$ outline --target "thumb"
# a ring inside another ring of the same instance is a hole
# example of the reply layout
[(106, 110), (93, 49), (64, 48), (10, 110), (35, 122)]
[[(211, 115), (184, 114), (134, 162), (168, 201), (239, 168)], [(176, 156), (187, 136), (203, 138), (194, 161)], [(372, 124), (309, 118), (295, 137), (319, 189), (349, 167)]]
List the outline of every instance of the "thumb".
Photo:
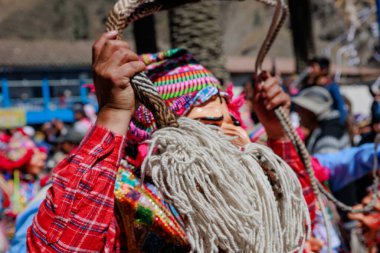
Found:
[(270, 74), (266, 71), (262, 71), (261, 73), (257, 75), (256, 72), (253, 76), (253, 97), (256, 98), (256, 95), (261, 92), (262, 88), (262, 86), (261, 84), (267, 80), (270, 76)]
[(254, 73), (252, 82), (253, 90), (253, 95), (251, 99), (251, 101), (255, 107), (257, 104), (257, 100), (259, 99), (259, 95), (261, 90), (261, 82), (259, 77), (256, 73), (255, 75)]

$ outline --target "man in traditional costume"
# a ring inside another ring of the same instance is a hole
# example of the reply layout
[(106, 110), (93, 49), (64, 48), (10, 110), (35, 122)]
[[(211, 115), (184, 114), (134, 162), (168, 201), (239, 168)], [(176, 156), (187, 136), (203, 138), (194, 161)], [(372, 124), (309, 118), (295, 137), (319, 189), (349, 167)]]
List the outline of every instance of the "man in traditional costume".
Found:
[[(198, 238), (189, 237), (187, 217), (181, 216), (172, 203), (165, 201), (165, 197), (154, 185), (149, 171), (141, 173), (140, 167), (150, 152), (145, 141), (149, 140), (156, 127), (153, 115), (143, 106), (136, 107), (135, 95), (130, 84), (131, 78), (141, 71), (145, 71), (170, 110), (178, 116), (186, 116), (204, 123), (218, 126), (227, 135), (239, 137), (232, 140), (241, 150), (248, 139), (240, 127), (241, 122), (237, 110), (232, 105), (232, 98), (221, 90), (219, 81), (186, 51), (181, 49), (176, 49), (161, 53), (139, 57), (131, 50), (126, 42), (116, 40), (117, 32), (109, 32), (102, 35), (93, 46), (93, 59), (94, 79), (99, 106), (99, 112), (97, 122), (90, 130), (78, 149), (54, 169), (53, 182), (28, 232), (27, 244), (29, 252), (185, 252), (203, 247), (213, 252), (221, 251), (264, 252), (261, 248), (245, 251), (243, 245), (235, 245), (234, 249), (197, 244), (194, 240), (203, 241)], [(274, 152), (284, 159), (298, 175), (306, 175), (304, 168), (294, 149), (282, 130), (280, 124), (271, 110), (280, 105), (289, 105), (289, 99), (278, 86), (278, 78), (269, 78), (255, 92), (255, 107), (257, 115), (267, 131), (269, 139), (268, 144)], [(305, 196), (311, 214), (313, 217), (315, 197), (308, 191)], [(279, 238), (261, 225), (266, 237), (261, 240), (272, 238), (270, 244)], [(301, 177), (301, 186), (309, 185), (307, 177)], [(269, 180), (276, 188), (276, 179)], [(287, 243), (298, 246), (299, 241)], [(201, 193), (203, 189), (196, 185), (197, 190)], [(258, 224), (267, 222), (259, 219)], [(225, 231), (220, 231), (218, 236), (223, 235)], [(294, 187), (301, 189), (297, 182)], [(230, 229), (239, 231), (239, 227)]]

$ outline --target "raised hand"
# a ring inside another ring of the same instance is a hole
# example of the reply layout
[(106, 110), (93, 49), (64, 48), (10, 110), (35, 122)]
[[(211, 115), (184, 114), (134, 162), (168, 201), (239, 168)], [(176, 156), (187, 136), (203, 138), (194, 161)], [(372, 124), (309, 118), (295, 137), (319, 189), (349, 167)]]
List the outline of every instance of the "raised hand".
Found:
[(92, 66), (97, 99), (99, 104), (99, 113), (97, 123), (111, 130), (121, 134), (125, 134), (127, 130), (130, 121), (135, 109), (135, 96), (130, 81), (133, 76), (145, 69), (144, 63), (138, 60), (138, 56), (130, 48), (127, 42), (116, 40), (117, 34), (116, 30), (104, 34), (93, 44), (93, 62)]
[(289, 109), (291, 102), (289, 95), (286, 94), (279, 85), (280, 81), (278, 77), (269, 77), (255, 89), (253, 99), (253, 107), (256, 114), (266, 130), (269, 139), (282, 139), (287, 138), (283, 131), (280, 123), (274, 113), (274, 109), (279, 106), (283, 106), (287, 110)]
[(235, 145), (239, 147), (243, 147), (248, 144), (251, 143), (250, 139), (246, 131), (242, 127), (227, 123), (223, 123), (221, 126), (221, 131), (222, 129), (223, 133), (229, 136), (233, 136), (237, 138), (232, 141), (232, 143)]

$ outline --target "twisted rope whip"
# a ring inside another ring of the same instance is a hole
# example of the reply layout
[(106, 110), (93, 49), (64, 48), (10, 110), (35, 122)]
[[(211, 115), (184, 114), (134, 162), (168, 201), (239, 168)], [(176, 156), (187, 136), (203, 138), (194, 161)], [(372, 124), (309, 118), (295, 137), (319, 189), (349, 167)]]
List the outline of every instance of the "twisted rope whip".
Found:
[[(376, 137), (373, 172), (374, 180), (373, 189), (374, 193), (370, 203), (362, 209), (353, 209), (352, 207), (345, 204), (336, 199), (331, 193), (326, 190), (316, 177), (312, 166), (310, 156), (305, 145), (293, 127), (290, 120), (283, 107), (280, 106), (274, 110), (274, 112), (286, 134), (290, 139), (297, 151), (306, 170), (310, 180), (312, 190), (317, 199), (319, 205), (321, 209), (327, 234), (328, 251), (332, 253), (332, 248), (330, 238), (331, 233), (328, 221), (328, 216), (326, 208), (323, 203), (321, 193), (323, 194), (331, 201), (342, 210), (355, 213), (372, 211), (376, 203), (377, 196), (376, 192), (379, 185), (379, 180), (378, 175), (376, 172), (378, 166), (377, 151), (380, 140), (380, 136)], [(262, 65), (265, 57), (269, 51), (286, 19), (288, 12), (288, 10), (283, 0), (271, 1), (273, 0), (258, 0), (258, 1), (270, 6), (275, 6), (275, 12), (268, 34), (259, 51), (255, 66), (255, 73), (257, 77), (260, 74)]]
[[(153, 114), (156, 120), (157, 126), (158, 128), (167, 127), (178, 127), (177, 118), (169, 109), (154, 87), (149, 78), (144, 73), (140, 73), (131, 78), (131, 84), (138, 101), (145, 105)], [(120, 40), (126, 26), (130, 23), (142, 17), (159, 11), (163, 6), (154, 2), (151, 0), (119, 0), (114, 6), (108, 17), (106, 25), (106, 31), (118, 30), (118, 37)]]
[[(280, 106), (274, 110), (274, 112), (285, 132), (292, 142), (297, 151), (300, 156), (302, 161), (309, 176), (313, 193), (316, 197), (322, 213), (324, 224), (326, 228), (328, 249), (328, 253), (332, 253), (332, 246), (330, 238), (331, 237), (331, 233), (329, 225), (329, 220), (326, 208), (323, 203), (319, 189), (316, 185), (314, 171), (311, 164), (310, 157), (304, 144), (292, 126), (290, 120), (282, 106)], [(255, 65), (255, 73), (257, 78), (261, 72), (261, 68), (265, 57), (269, 51), (286, 19), (288, 14), (288, 10), (283, 0), (272, 1), (262, 0), (258, 0), (272, 7), (275, 3), (275, 11), (269, 31), (260, 49)]]
[[(356, 209), (343, 203), (338, 200), (329, 192), (328, 192), (315, 176), (310, 159), (310, 156), (305, 145), (293, 127), (290, 120), (282, 106), (275, 109), (275, 113), (281, 124), (284, 130), (292, 142), (300, 156), (310, 178), (312, 188), (315, 195), (317, 196), (322, 193), (331, 201), (344, 211), (348, 212), (359, 213), (368, 212), (372, 210), (376, 202), (376, 194), (374, 194), (370, 203), (362, 209)], [(286, 19), (288, 14), (288, 10), (283, 0), (258, 0), (258, 1), (270, 6), (276, 6), (274, 17), (267, 36), (260, 49), (258, 55), (255, 66), (255, 72), (257, 76), (261, 71), (261, 67), (265, 57), (269, 51)], [(374, 183), (372, 187), (371, 187), (375, 193), (379, 186), (379, 178), (376, 172), (377, 168), (377, 150), (378, 143), (375, 144), (375, 154), (374, 158), (375, 160), (373, 168)], [(380, 136), (377, 141), (380, 142)]]

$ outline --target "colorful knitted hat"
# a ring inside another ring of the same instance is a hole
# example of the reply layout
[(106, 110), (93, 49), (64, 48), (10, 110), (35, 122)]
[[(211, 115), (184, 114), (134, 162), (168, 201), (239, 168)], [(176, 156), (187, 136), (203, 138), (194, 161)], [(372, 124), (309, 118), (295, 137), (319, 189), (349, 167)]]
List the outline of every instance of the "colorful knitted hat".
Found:
[[(165, 101), (167, 105), (176, 115), (181, 116), (185, 115), (192, 107), (202, 104), (207, 101), (212, 97), (220, 93), (220, 83), (216, 77), (208, 70), (197, 62), (189, 52), (183, 49), (171, 49), (171, 50), (154, 54), (146, 54), (139, 57), (146, 65), (146, 73), (153, 83), (159, 93)], [(133, 119), (131, 122), (128, 133), (128, 140), (140, 142), (149, 138), (152, 132), (157, 128), (152, 113), (145, 107), (140, 105), (136, 111)]]

